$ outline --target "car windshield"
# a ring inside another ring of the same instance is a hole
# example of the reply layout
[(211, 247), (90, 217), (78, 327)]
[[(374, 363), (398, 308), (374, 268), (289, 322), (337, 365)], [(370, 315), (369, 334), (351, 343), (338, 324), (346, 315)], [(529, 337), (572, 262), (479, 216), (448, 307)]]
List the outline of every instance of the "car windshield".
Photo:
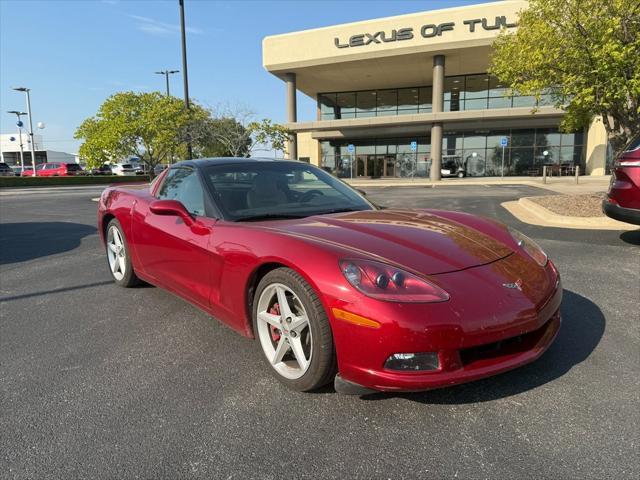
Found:
[(245, 221), (269, 219), (295, 218), (348, 211), (373, 210), (374, 206), (352, 189), (334, 177), (320, 169), (306, 164), (289, 161), (273, 162), (248, 161), (244, 163), (238, 163), (210, 166), (205, 169), (205, 179), (211, 188), (215, 201), (226, 219), (237, 221)]

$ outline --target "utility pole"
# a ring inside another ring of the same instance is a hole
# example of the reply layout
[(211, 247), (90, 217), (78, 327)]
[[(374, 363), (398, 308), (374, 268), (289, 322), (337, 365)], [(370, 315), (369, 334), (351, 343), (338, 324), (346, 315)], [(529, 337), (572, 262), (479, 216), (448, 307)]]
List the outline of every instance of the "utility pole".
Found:
[(166, 94), (168, 98), (170, 95), (169, 74), (174, 74), (179, 72), (179, 70), (163, 70), (159, 71), (156, 71), (155, 74), (163, 75), (165, 76), (166, 84)]
[[(186, 110), (190, 109), (188, 86), (187, 56), (186, 47), (186, 34), (185, 25), (184, 4), (184, 0), (179, 0), (180, 18), (181, 37), (183, 78), (184, 88), (184, 99)], [(192, 159), (193, 155), (190, 134), (188, 132), (187, 145), (187, 155), (188, 159)]]
[(18, 128), (19, 140), (20, 156), (21, 174), (24, 170), (24, 154), (23, 149), (22, 132), (21, 134), (23, 123), (21, 120), (21, 116), (27, 115), (27, 112), (13, 111), (9, 111), (6, 113), (15, 114), (17, 118), (16, 124)]

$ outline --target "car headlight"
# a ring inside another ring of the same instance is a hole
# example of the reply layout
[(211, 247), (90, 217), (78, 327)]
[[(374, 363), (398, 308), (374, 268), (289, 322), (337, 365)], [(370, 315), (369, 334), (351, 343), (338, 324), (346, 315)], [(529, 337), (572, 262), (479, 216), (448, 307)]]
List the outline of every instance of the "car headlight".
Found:
[(370, 297), (380, 300), (398, 302), (426, 303), (447, 301), (450, 297), (448, 293), (436, 285), (401, 269), (375, 261), (356, 259), (346, 259), (340, 261), (340, 268), (347, 281), (360, 292)]
[(546, 266), (548, 262), (548, 257), (541, 247), (531, 239), (517, 230), (508, 227), (508, 229), (511, 235), (519, 247), (523, 250), (538, 264), (542, 267)]

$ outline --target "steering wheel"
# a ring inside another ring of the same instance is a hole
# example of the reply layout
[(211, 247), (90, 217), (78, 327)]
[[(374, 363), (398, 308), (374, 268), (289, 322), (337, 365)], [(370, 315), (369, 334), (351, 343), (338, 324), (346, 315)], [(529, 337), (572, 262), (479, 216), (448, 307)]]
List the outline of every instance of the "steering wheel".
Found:
[(304, 203), (308, 202), (316, 195), (322, 195), (323, 197), (324, 193), (322, 191), (315, 189), (313, 189), (306, 192), (299, 197), (298, 201), (302, 203)]

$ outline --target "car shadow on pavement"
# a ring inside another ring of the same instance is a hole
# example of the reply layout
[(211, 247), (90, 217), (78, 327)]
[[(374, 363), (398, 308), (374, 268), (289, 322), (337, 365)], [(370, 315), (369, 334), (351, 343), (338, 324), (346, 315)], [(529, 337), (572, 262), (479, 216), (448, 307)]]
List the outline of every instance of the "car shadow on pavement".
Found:
[(530, 364), (496, 376), (457, 386), (417, 393), (378, 393), (362, 396), (363, 400), (387, 399), (393, 396), (427, 404), (464, 404), (482, 402), (505, 398), (525, 392), (551, 382), (567, 373), (575, 366), (587, 359), (599, 343), (605, 331), (605, 318), (599, 307), (588, 299), (576, 293), (564, 289), (561, 310), (563, 321), (562, 326), (555, 341), (540, 359)]
[(90, 225), (67, 222), (31, 222), (27, 223), (8, 223), (0, 224), (0, 265), (18, 263), (68, 251), (78, 247), (83, 237), (96, 233), (96, 228)]
[(621, 232), (620, 239), (623, 241), (632, 245), (640, 246), (640, 229), (636, 230), (626, 231), (622, 233)]

